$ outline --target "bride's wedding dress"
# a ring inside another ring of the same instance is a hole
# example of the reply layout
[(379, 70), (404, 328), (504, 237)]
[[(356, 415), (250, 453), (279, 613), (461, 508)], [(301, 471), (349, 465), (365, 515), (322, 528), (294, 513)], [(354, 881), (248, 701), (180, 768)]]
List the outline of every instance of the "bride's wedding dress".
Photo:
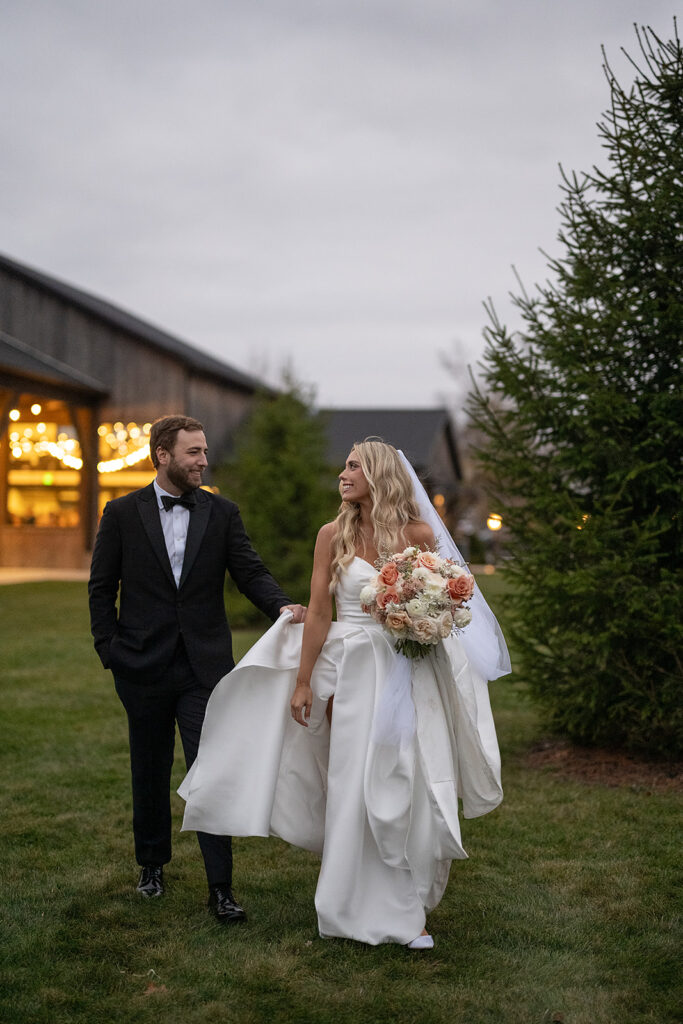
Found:
[[(357, 555), (343, 574), (335, 595), (338, 619), (333, 622), (311, 679), (314, 701), (308, 729), (294, 723), (289, 709), (298, 669), (303, 629), (286, 613), (217, 686), (208, 705), (197, 759), (178, 791), (187, 802), (183, 828), (236, 836), (276, 835), (290, 843), (323, 854), (315, 899), (320, 935), (351, 938), (371, 944), (390, 942), (408, 944), (425, 926), (425, 911), (437, 905), (445, 888), (452, 859), (464, 859), (458, 816), (458, 796), (462, 799), (464, 816), (474, 817), (491, 811), (502, 799), (499, 756), (486, 682), (472, 669), (457, 638), (451, 638), (411, 666), (415, 725), (401, 741), (383, 741), (376, 727), (380, 707), (386, 707), (388, 682), (398, 660), (390, 637), (360, 606), (358, 594), (376, 570)], [(335, 696), (331, 730), (325, 712), (329, 697)]]

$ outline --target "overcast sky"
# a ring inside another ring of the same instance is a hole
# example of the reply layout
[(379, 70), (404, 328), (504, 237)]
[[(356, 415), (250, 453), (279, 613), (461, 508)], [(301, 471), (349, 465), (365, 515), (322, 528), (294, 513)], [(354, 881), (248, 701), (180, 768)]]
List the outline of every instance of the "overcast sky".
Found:
[(243, 370), (274, 381), (289, 360), (298, 378), (314, 386), (321, 406), (425, 406), (456, 398), (459, 382), (442, 367), (443, 354), (473, 362), (482, 351), (483, 300), (491, 295), (505, 321), (515, 323), (507, 293), (516, 290), (512, 263), (529, 286), (547, 276), (539, 247), (557, 253), (559, 164), (578, 171), (604, 161), (595, 125), (608, 103), (600, 45), (625, 84), (633, 75), (619, 47), (637, 53), (634, 21), (671, 36), (674, 0), (88, 0), (2, 0), (0, 7), (0, 252), (104, 297)]

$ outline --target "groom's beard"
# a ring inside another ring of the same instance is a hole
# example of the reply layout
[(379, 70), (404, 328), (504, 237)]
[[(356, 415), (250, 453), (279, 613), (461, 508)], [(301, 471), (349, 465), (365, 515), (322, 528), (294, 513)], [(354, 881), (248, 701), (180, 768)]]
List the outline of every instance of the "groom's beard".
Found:
[(198, 482), (195, 474), (184, 468), (177, 463), (172, 456), (166, 470), (167, 475), (170, 481), (184, 493), (197, 489), (201, 483), (201, 472)]

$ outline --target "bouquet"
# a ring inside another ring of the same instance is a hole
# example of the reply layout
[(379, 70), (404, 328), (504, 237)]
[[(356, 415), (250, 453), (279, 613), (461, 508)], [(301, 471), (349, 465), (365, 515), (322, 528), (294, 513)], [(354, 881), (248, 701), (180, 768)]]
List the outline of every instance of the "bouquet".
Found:
[(461, 630), (471, 621), (472, 613), (465, 603), (471, 598), (474, 590), (474, 579), (466, 567), (448, 558), (442, 558), (434, 551), (424, 551), (417, 547), (408, 547), (402, 552), (393, 554), (377, 563), (380, 572), (362, 589), (360, 596), (361, 607), (385, 628), (396, 641), (395, 646), (398, 652), (410, 658), (421, 658), (435, 645), (456, 630)]

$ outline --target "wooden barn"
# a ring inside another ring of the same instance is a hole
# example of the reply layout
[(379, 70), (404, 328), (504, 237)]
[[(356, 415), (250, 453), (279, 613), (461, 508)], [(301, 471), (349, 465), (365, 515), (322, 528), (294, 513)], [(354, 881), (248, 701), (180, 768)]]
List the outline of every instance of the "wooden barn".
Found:
[(147, 442), (151, 422), (159, 416), (175, 412), (193, 415), (204, 423), (214, 464), (228, 451), (235, 429), (250, 409), (259, 382), (107, 302), (0, 255), (0, 561), (1, 566), (39, 566), (45, 568), (80, 568), (88, 565), (99, 513), (107, 500), (148, 483), (154, 476)]

